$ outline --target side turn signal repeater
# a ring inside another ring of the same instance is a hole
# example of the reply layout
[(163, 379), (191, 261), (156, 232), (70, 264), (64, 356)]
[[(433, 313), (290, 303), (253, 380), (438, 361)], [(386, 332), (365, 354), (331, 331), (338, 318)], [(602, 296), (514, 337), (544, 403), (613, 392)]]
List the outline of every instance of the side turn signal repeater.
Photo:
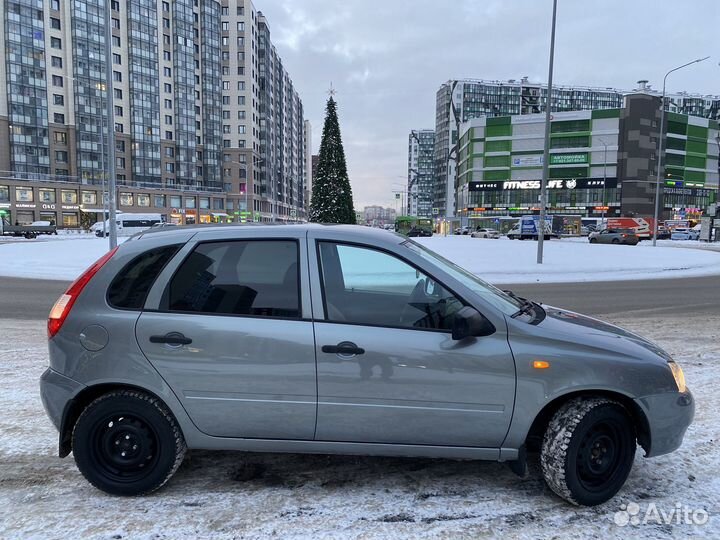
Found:
[(536, 360), (534, 360), (532, 365), (534, 369), (546, 369), (550, 368), (550, 364), (548, 361)]

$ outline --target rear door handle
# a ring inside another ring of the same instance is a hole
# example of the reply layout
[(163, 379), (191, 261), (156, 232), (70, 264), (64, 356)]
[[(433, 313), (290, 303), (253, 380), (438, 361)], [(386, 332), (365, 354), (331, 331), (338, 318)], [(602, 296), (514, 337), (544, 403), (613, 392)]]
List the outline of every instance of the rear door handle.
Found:
[(342, 342), (336, 345), (323, 345), (321, 349), (324, 353), (336, 354), (346, 356), (361, 355), (365, 353), (364, 349), (359, 347), (351, 342)]
[(192, 343), (192, 339), (185, 337), (182, 333), (172, 332), (165, 335), (155, 335), (150, 337), (150, 343), (159, 343), (173, 345), (188, 345)]

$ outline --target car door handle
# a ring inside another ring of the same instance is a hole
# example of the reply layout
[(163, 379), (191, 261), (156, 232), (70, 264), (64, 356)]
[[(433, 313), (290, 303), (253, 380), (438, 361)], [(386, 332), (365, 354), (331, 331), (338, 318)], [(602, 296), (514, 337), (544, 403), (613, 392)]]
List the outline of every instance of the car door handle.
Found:
[(336, 354), (348, 356), (355, 355), (361, 355), (365, 353), (365, 350), (350, 342), (342, 342), (336, 345), (323, 345), (321, 349), (324, 353)]
[(155, 335), (150, 337), (150, 343), (159, 343), (173, 345), (188, 345), (192, 343), (192, 339), (185, 337), (182, 333), (172, 332), (165, 335)]

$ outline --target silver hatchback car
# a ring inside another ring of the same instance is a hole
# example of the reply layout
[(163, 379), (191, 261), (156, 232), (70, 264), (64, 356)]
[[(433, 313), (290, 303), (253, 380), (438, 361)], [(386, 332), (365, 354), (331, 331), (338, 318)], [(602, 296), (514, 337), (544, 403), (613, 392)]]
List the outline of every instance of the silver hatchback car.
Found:
[(499, 290), (406, 237), (385, 231), (353, 226), (292, 225), (168, 228), (140, 233), (96, 262), (56, 301), (48, 320), (50, 366), (41, 378), (41, 395), (47, 413), (59, 431), (59, 455), (64, 458), (72, 451), (79, 470), (95, 486), (111, 494), (138, 495), (158, 489), (174, 474), (188, 449), (416, 456), (504, 461), (520, 474), (526, 473), (526, 451), (539, 451), (543, 475), (551, 490), (573, 504), (594, 505), (606, 501), (620, 489), (630, 472), (637, 444), (651, 457), (678, 449), (694, 413), (694, 401), (679, 366), (659, 347), (617, 327), (577, 314), (526, 300)]

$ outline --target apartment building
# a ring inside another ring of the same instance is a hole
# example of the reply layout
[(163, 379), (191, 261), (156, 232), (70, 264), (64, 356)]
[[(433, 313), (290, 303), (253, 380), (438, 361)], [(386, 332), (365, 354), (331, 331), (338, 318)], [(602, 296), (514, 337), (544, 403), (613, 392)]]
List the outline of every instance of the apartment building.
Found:
[(408, 139), (408, 190), (407, 209), (408, 215), (429, 218), (434, 214), (432, 205), (434, 184), (434, 155), (435, 131), (430, 129), (411, 130)]
[[(0, 129), (11, 135), (0, 143), (0, 171), (8, 171), (23, 179), (38, 175), (44, 181), (55, 178), (90, 185), (101, 185), (108, 167), (106, 98), (111, 90), (117, 186), (157, 190), (207, 192), (224, 207), (214, 209), (237, 220), (280, 221), (305, 213), (305, 171), (303, 109), (301, 100), (270, 39), (268, 22), (249, 0), (110, 0), (112, 35), (112, 66), (107, 66), (105, 54), (105, 4), (96, 0), (0, 0), (0, 11), (4, 16), (0, 55), (5, 64), (0, 70)], [(112, 69), (112, 89), (106, 88), (106, 69)]]
[[(455, 217), (459, 208), (455, 196), (457, 187), (458, 138), (461, 124), (478, 117), (519, 116), (544, 112), (548, 99), (547, 84), (533, 83), (525, 77), (520, 80), (496, 81), (466, 79), (449, 81), (441, 85), (436, 95), (435, 162), (435, 182), (433, 207), (436, 211), (436, 217)], [(623, 105), (623, 97), (629, 92), (612, 88), (598, 88), (575, 86), (553, 86), (552, 100), (552, 112), (611, 109), (620, 109)], [(720, 96), (703, 96), (681, 92), (667, 97), (667, 108), (670, 112), (716, 120), (720, 119)], [(637, 91), (658, 96), (646, 80), (638, 81)]]

